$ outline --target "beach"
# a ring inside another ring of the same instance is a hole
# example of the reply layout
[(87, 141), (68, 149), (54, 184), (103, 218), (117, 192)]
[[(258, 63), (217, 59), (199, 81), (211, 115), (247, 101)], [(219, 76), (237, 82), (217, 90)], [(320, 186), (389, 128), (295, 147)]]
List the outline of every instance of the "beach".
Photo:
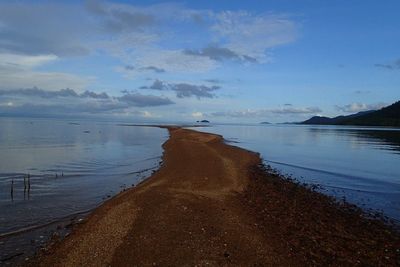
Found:
[(59, 241), (55, 240), (33, 260), (27, 264), (41, 266), (225, 266), (307, 266), (312, 265), (325, 266), (352, 265), (395, 266), (400, 264), (400, 237), (398, 232), (379, 219), (366, 218), (366, 214), (356, 207), (338, 202), (331, 198), (265, 169), (258, 154), (225, 143), (222, 136), (169, 126), (170, 137), (164, 144), (163, 164), (160, 169), (142, 183), (121, 193), (107, 201), (88, 216), (83, 223), (77, 225), (69, 236)]

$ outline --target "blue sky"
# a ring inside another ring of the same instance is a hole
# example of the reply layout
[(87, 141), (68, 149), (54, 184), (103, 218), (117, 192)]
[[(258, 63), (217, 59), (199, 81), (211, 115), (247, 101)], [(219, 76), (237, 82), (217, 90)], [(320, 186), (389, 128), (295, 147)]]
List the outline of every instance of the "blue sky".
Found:
[(200, 119), (223, 122), (300, 121), (315, 115), (333, 116), (380, 108), (400, 99), (400, 15), (400, 2), (396, 1), (259, 1), (94, 1), (1, 1), (0, 6), (0, 115), (15, 115), (98, 116), (122, 118), (134, 121), (192, 121)]

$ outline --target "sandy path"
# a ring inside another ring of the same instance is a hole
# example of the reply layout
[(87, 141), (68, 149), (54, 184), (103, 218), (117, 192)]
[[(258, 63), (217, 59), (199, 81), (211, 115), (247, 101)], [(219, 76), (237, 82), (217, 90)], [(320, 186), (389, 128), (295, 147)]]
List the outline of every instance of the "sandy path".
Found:
[[(136, 187), (118, 195), (100, 207), (64, 241), (51, 248), (49, 254), (40, 256), (39, 266), (197, 266), (222, 266), (226, 265), (247, 266), (296, 266), (308, 262), (318, 264), (324, 263), (325, 255), (312, 256), (313, 251), (318, 251), (320, 244), (302, 244), (298, 245), (290, 243), (291, 238), (301, 239), (301, 234), (315, 232), (314, 226), (302, 226), (293, 234), (287, 233), (282, 220), (272, 219), (265, 222), (263, 216), (270, 200), (267, 196), (274, 196), (269, 191), (268, 184), (256, 184), (249, 176), (256, 175), (250, 171), (261, 161), (257, 154), (224, 144), (220, 136), (170, 127), (171, 138), (164, 144), (164, 164), (152, 177)], [(289, 201), (280, 199), (287, 195), (274, 192), (284, 211), (291, 209), (284, 207)], [(288, 215), (290, 221), (290, 214), (279, 215), (281, 219)], [(336, 245), (341, 249), (344, 245), (340, 242)], [(270, 215), (277, 211), (272, 206)], [(299, 248), (299, 253), (294, 252), (294, 248)], [(312, 225), (314, 220), (306, 222)], [(332, 238), (328, 234), (323, 238)]]

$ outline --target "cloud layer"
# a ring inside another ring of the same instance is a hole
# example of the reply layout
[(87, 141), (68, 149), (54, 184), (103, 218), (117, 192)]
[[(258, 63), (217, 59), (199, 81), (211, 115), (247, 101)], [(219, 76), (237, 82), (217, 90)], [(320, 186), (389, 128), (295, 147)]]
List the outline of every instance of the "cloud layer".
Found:
[(215, 96), (214, 92), (222, 87), (218, 86), (211, 86), (199, 85), (184, 83), (169, 83), (156, 79), (151, 86), (143, 86), (139, 88), (141, 89), (164, 90), (169, 90), (175, 92), (178, 98), (182, 98), (195, 97), (199, 99), (204, 98), (214, 98)]
[(398, 59), (391, 63), (385, 64), (375, 64), (375, 68), (376, 67), (382, 68), (390, 70), (395, 70), (400, 69), (400, 59)]
[(382, 108), (386, 106), (388, 104), (384, 103), (367, 104), (363, 103), (352, 103), (350, 104), (345, 105), (341, 106), (337, 105), (334, 107), (339, 111), (349, 113), (355, 113), (365, 111), (373, 110), (377, 110)]
[(267, 117), (273, 115), (306, 115), (317, 114), (323, 111), (317, 107), (308, 107), (302, 108), (288, 107), (286, 106), (282, 108), (272, 109), (262, 109), (252, 110), (248, 109), (248, 110), (233, 111), (215, 112), (210, 114), (211, 116), (216, 117), (222, 117), (243, 118), (260, 118)]
[(121, 96), (111, 96), (106, 93), (98, 93), (91, 91), (86, 91), (79, 93), (71, 89), (66, 89), (51, 91), (35, 88), (26, 89), (0, 90), (0, 113), (9, 114), (23, 114), (27, 115), (38, 114), (80, 114), (87, 113), (91, 114), (100, 113), (109, 113), (122, 114), (131, 113), (136, 114), (139, 108), (152, 107), (156, 107), (174, 104), (170, 99), (165, 97), (152, 95), (145, 95), (137, 93), (125, 93)]

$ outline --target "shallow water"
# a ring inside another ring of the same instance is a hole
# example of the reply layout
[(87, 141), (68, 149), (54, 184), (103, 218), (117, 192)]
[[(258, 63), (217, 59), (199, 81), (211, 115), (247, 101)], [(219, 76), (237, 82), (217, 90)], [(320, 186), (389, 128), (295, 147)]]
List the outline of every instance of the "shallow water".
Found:
[[(164, 129), (145, 127), (134, 127), (120, 126), (114, 123), (53, 119), (0, 118), (0, 234), (17, 231), (27, 227), (41, 225), (80, 212), (94, 208), (105, 199), (138, 182), (150, 175), (153, 170), (157, 169), (161, 160), (162, 150), (161, 144), (168, 139), (168, 132)], [(30, 175), (30, 191), (28, 183), (24, 183), (24, 178)], [(11, 188), (12, 180), (14, 184), (12, 195)]]
[(291, 175), (301, 181), (311, 184), (317, 184), (322, 186), (322, 191), (339, 198), (345, 197), (347, 201), (357, 204), (363, 208), (377, 210), (394, 219), (400, 220), (400, 129), (355, 127), (326, 126), (286, 125), (211, 125), (212, 127), (196, 128), (198, 130), (223, 135), (225, 139), (235, 145), (260, 153), (266, 163), (287, 175)]

